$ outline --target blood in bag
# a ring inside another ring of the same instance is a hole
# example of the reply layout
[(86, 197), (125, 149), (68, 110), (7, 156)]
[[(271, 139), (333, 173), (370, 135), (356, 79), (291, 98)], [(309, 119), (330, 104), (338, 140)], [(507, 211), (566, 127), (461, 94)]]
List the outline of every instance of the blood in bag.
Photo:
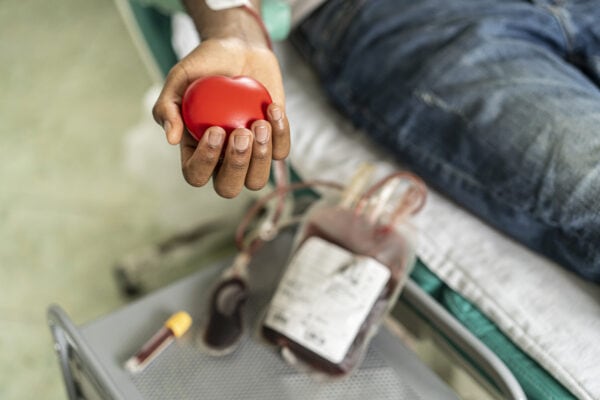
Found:
[(411, 243), (405, 234), (388, 226), (373, 225), (363, 216), (357, 215), (351, 210), (337, 207), (319, 209), (309, 217), (301, 242), (284, 276), (272, 301), (263, 325), (263, 335), (271, 342), (289, 350), (299, 359), (316, 370), (332, 375), (342, 375), (351, 371), (361, 360), (368, 343), (402, 286), (414, 259)]

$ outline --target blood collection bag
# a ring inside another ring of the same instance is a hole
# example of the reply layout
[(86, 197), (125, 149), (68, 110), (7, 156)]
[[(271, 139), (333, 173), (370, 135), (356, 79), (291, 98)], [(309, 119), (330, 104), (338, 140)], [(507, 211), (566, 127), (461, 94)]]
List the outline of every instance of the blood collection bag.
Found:
[(370, 340), (396, 300), (414, 262), (413, 240), (414, 232), (408, 220), (422, 205), (425, 197), (425, 188), (419, 179), (408, 173), (402, 173), (391, 175), (366, 191), (361, 190), (367, 180), (364, 170), (363, 175), (355, 178), (338, 204), (320, 205), (312, 209), (307, 215), (286, 270), (270, 303), (261, 326), (262, 335), (270, 342), (280, 347), (285, 358), (295, 366), (331, 376), (346, 376), (362, 361)]

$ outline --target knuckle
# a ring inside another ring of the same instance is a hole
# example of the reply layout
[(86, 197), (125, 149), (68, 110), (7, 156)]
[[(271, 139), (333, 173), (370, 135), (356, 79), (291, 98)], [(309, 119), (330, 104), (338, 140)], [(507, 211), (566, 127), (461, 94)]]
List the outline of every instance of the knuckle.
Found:
[(164, 113), (164, 108), (160, 99), (158, 99), (156, 103), (154, 105), (152, 109), (152, 114), (154, 119), (157, 123), (161, 123)]
[(204, 174), (198, 174), (196, 170), (185, 165), (182, 169), (183, 176), (187, 183), (195, 187), (200, 187), (205, 185), (208, 181), (208, 177), (204, 176)]
[(289, 136), (288, 131), (284, 128), (277, 125), (273, 126), (273, 131), (272, 136), (273, 134), (273, 140), (276, 142), (288, 141), (289, 140)]
[(248, 161), (247, 159), (235, 157), (235, 158), (230, 159), (228, 162), (228, 167), (232, 170), (236, 172), (241, 172), (247, 170), (248, 166)]
[(169, 71), (167, 77), (168, 78), (178, 78), (183, 77), (187, 75), (186, 71), (180, 61), (179, 63), (175, 64)]
[(269, 149), (264, 146), (258, 146), (260, 147), (256, 148), (252, 155), (252, 160), (258, 162), (266, 162), (270, 160), (270, 153)]
[(209, 150), (205, 152), (204, 152), (199, 159), (199, 161), (202, 165), (207, 166), (213, 166), (218, 160), (218, 153), (214, 151), (210, 150)]

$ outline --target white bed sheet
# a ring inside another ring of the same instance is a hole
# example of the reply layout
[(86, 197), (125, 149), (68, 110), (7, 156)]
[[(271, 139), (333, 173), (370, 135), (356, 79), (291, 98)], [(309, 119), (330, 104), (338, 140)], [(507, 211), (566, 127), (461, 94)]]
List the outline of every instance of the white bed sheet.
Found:
[[(415, 222), (420, 232), (417, 252), (427, 265), (448, 285), (478, 306), (507, 335), (520, 347), (549, 371), (580, 399), (600, 399), (600, 286), (583, 281), (554, 263), (532, 252), (498, 232), (432, 190), (427, 203)], [(291, 163), (304, 179), (318, 178), (346, 182), (358, 165), (366, 161), (374, 162), (384, 174), (399, 167), (370, 143), (328, 104), (312, 72), (287, 43), (277, 45), (276, 49), (281, 62), (286, 88), (286, 108), (292, 127), (292, 146)], [(180, 55), (186, 54), (198, 41), (192, 25), (185, 15), (175, 17), (174, 45)]]

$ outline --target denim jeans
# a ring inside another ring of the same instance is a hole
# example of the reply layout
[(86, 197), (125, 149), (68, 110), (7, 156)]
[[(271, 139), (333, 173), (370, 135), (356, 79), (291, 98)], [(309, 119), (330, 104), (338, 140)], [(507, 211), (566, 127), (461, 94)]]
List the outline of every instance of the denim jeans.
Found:
[(431, 185), (500, 230), (590, 280), (600, 281), (600, 4), (596, 0), (330, 0), (300, 24), (291, 39), (314, 66), (331, 101), (360, 128)]

